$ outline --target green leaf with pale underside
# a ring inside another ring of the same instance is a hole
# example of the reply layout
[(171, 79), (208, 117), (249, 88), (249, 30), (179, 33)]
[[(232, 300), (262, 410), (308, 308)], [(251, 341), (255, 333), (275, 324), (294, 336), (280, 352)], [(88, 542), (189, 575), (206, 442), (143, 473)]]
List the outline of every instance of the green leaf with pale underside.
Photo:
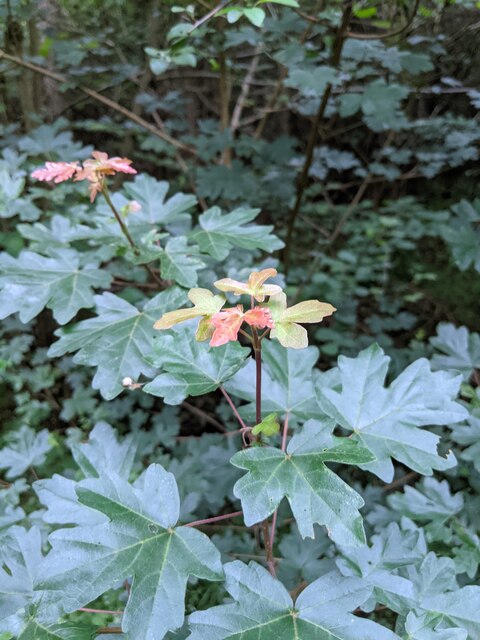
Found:
[(185, 237), (178, 237), (169, 239), (163, 252), (160, 257), (161, 269), (161, 274), (164, 279), (173, 280), (182, 286), (187, 288), (194, 287), (197, 283), (198, 278), (197, 271), (206, 265), (197, 256), (193, 255), (194, 249), (187, 246), (187, 241)]
[[(286, 414), (298, 419), (321, 418), (324, 414), (317, 402), (312, 374), (312, 370), (319, 356), (319, 350), (315, 347), (311, 346), (301, 351), (297, 350), (285, 349), (279, 342), (263, 340), (262, 345), (262, 360), (263, 364), (262, 381), (262, 414), (278, 413), (280, 417)], [(252, 359), (227, 382), (225, 386), (228, 392), (250, 403), (241, 409), (248, 419), (253, 420), (255, 415), (255, 363)]]
[(167, 404), (180, 404), (186, 397), (202, 395), (216, 389), (228, 379), (245, 364), (245, 360), (249, 354), (249, 349), (242, 347), (238, 342), (231, 342), (219, 347), (211, 347), (207, 344), (196, 341), (192, 329), (188, 327), (183, 327), (175, 332), (159, 334), (154, 340), (153, 351), (150, 361), (154, 366), (161, 368), (163, 372), (142, 388), (145, 392), (162, 397)]
[(362, 466), (389, 483), (393, 477), (392, 457), (414, 470), (425, 475), (432, 475), (433, 469), (444, 470), (457, 464), (452, 453), (446, 459), (436, 452), (440, 437), (420, 427), (455, 423), (464, 420), (468, 412), (455, 401), (462, 377), (447, 372), (431, 372), (428, 360), (419, 359), (404, 370), (387, 389), (384, 385), (389, 359), (377, 345), (373, 345), (354, 358), (339, 357), (338, 372), (341, 387), (329, 388), (321, 384), (317, 388), (320, 403), (325, 413), (336, 420), (337, 424), (353, 433), (352, 438), (356, 439), (376, 456), (377, 460)]
[(46, 428), (37, 433), (32, 429), (26, 425), (22, 425), (12, 436), (9, 445), (0, 450), (0, 469), (7, 469), (6, 476), (9, 479), (18, 477), (25, 473), (29, 467), (40, 465), (44, 463), (46, 458), (46, 454), (53, 448), (49, 440), (49, 433)]
[(176, 527), (180, 505), (177, 486), (173, 475), (165, 471), (160, 465), (151, 464), (132, 486), (117, 476), (89, 479), (79, 482), (76, 489), (80, 503), (107, 516), (109, 522), (91, 526), (57, 530), (49, 537), (52, 548), (37, 580), (36, 589), (42, 590), (41, 613), (46, 622), (66, 613), (77, 610), (115, 586), (120, 581), (133, 577), (130, 593), (122, 620), (122, 630), (137, 640), (161, 640), (169, 630), (173, 630), (183, 625), (185, 592), (189, 574), (205, 580), (219, 580), (223, 576), (219, 552), (204, 534), (191, 527)]
[(30, 251), (23, 251), (16, 259), (5, 253), (0, 256), (0, 320), (18, 311), (22, 322), (27, 322), (36, 316), (46, 307), (52, 310), (54, 317), (59, 324), (64, 324), (73, 318), (80, 309), (94, 306), (93, 288), (108, 288), (112, 279), (108, 271), (102, 271), (91, 265), (80, 267), (78, 252), (67, 249), (51, 250), (51, 255), (47, 257)]
[(400, 640), (396, 634), (372, 621), (350, 614), (368, 598), (371, 590), (355, 578), (345, 578), (333, 570), (305, 588), (294, 603), (286, 588), (263, 568), (252, 561), (248, 566), (237, 561), (225, 565), (226, 586), (235, 602), (194, 613), (189, 618), (189, 625), (192, 630), (189, 640), (307, 640)]
[(153, 324), (160, 315), (184, 303), (185, 296), (179, 289), (171, 288), (149, 300), (141, 310), (114, 294), (106, 293), (95, 298), (97, 316), (83, 321), (75, 325), (58, 330), (54, 333), (61, 338), (50, 347), (49, 354), (52, 358), (75, 352), (74, 361), (78, 363), (97, 367), (97, 371), (93, 379), (93, 388), (99, 389), (104, 399), (113, 399), (123, 391), (122, 379), (127, 376), (136, 381), (141, 374), (152, 377), (156, 371), (147, 361), (147, 356), (151, 353), (154, 333)]
[(218, 260), (224, 260), (229, 254), (232, 247), (238, 247), (251, 251), (256, 248), (270, 252), (282, 248), (284, 243), (271, 233), (273, 226), (250, 224), (259, 213), (258, 209), (240, 208), (224, 215), (218, 207), (213, 207), (199, 216), (199, 226), (194, 229), (190, 235), (191, 240), (197, 243), (202, 252), (206, 253)]

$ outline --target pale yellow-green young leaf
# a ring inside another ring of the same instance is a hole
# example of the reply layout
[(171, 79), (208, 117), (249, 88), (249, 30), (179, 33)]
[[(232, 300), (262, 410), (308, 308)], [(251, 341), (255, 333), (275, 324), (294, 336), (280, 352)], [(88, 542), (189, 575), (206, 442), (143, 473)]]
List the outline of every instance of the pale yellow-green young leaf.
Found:
[(282, 292), (271, 297), (267, 305), (270, 310), (275, 325), (270, 334), (272, 338), (276, 338), (286, 348), (302, 349), (308, 347), (308, 334), (304, 327), (296, 323), (313, 323), (322, 321), (324, 317), (331, 315), (336, 310), (332, 305), (315, 300), (311, 300), (299, 303), (290, 308), (287, 308), (286, 294)]
[(212, 337), (215, 330), (215, 327), (211, 321), (211, 316), (206, 316), (201, 319), (198, 325), (195, 337), (196, 341), (204, 341), (208, 340)]
[(322, 321), (324, 317), (332, 315), (337, 309), (330, 304), (318, 301), (319, 300), (310, 300), (296, 304), (289, 308), (287, 308), (283, 316), (283, 320), (288, 320), (292, 322), (307, 323), (314, 323)]
[(272, 436), (279, 432), (280, 426), (278, 422), (276, 412), (268, 415), (259, 423), (253, 427), (252, 432), (253, 435), (257, 435), (262, 434), (268, 437)]
[(179, 323), (183, 322), (202, 315), (193, 307), (189, 309), (181, 309), (165, 313), (159, 320), (157, 320), (154, 325), (154, 328), (158, 330), (163, 330), (168, 329)]
[[(199, 288), (194, 288), (189, 291), (188, 296), (195, 306), (191, 308), (181, 309), (166, 313), (154, 324), (154, 328), (158, 330), (163, 330), (168, 329), (179, 323), (198, 317), (205, 316), (210, 317), (219, 311), (225, 303), (225, 298), (219, 295), (215, 295), (207, 289)], [(204, 331), (205, 327), (201, 330)], [(206, 337), (201, 339), (207, 339)]]
[(214, 286), (221, 291), (234, 293), (236, 295), (246, 295), (253, 296), (258, 302), (263, 302), (267, 296), (273, 296), (282, 292), (281, 286), (275, 285), (265, 285), (264, 282), (268, 279), (277, 275), (277, 271), (271, 268), (251, 273), (246, 283), (227, 278), (222, 279), (215, 282)]
[(205, 315), (212, 315), (218, 312), (223, 306), (225, 302), (224, 296), (213, 294), (210, 290), (202, 288), (192, 288), (187, 295), (197, 310), (202, 312)]
[(303, 349), (308, 346), (308, 334), (306, 329), (299, 324), (291, 323), (277, 323), (274, 329), (271, 330), (270, 336), (278, 340), (284, 348)]

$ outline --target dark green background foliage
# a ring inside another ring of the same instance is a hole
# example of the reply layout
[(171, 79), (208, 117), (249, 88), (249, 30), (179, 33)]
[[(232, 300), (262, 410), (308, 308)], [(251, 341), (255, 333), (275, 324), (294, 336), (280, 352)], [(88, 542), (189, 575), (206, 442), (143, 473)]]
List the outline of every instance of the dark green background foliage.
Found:
[[(117, 637), (133, 640), (244, 638), (250, 640), (478, 640), (480, 636), (480, 302), (480, 117), (480, 3), (470, 0), (241, 0), (237, 2), (133, 0), (0, 0), (0, 473), (0, 640), (81, 640)], [(309, 325), (310, 347), (298, 352), (264, 340), (263, 415), (289, 421), (292, 436), (284, 453), (279, 449), (281, 437), (273, 428), (264, 445), (243, 450), (237, 422), (219, 388), (223, 384), (247, 424), (255, 424), (255, 368), (248, 346), (233, 343), (214, 349), (194, 341), (194, 326), (158, 333), (152, 325), (163, 313), (185, 306), (189, 287), (211, 288), (218, 278), (246, 279), (251, 270), (274, 267), (291, 302), (315, 298), (333, 304), (338, 311), (319, 325)], [(95, 149), (131, 159), (139, 175), (111, 177), (108, 187), (138, 249), (132, 251), (101, 195), (90, 205), (84, 182), (38, 183), (29, 174), (46, 161), (83, 161)], [(278, 508), (274, 551), (277, 579), (267, 571), (259, 525)], [(193, 528), (185, 524), (241, 510), (244, 515)], [(142, 209), (127, 213), (132, 200)]]

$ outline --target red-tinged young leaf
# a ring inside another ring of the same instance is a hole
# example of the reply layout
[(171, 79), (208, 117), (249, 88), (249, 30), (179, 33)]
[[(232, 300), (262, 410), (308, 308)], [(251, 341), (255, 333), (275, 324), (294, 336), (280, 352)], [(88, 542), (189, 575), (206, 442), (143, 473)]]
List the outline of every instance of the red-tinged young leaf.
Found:
[(88, 159), (83, 162), (83, 168), (77, 174), (75, 178), (77, 181), (86, 179), (95, 182), (108, 175), (113, 175), (118, 172), (130, 174), (136, 174), (137, 172), (131, 165), (132, 161), (127, 158), (113, 157), (109, 159), (106, 153), (98, 151), (93, 151), (91, 159)]
[(31, 176), (36, 179), (42, 181), (52, 181), (55, 183), (60, 183), (73, 177), (76, 172), (80, 169), (78, 162), (66, 163), (68, 162), (46, 162), (45, 166), (32, 172)]
[(247, 311), (244, 315), (244, 321), (251, 326), (261, 329), (266, 328), (272, 328), (275, 326), (269, 309), (264, 308), (260, 307), (255, 307)]
[(212, 316), (211, 321), (214, 327), (215, 328), (209, 345), (218, 347), (225, 344), (230, 341), (237, 341), (238, 333), (244, 320), (243, 306), (239, 305), (236, 307), (222, 311)]
[(281, 287), (277, 285), (263, 285), (267, 279), (277, 276), (277, 272), (274, 268), (269, 268), (257, 272), (255, 271), (250, 274), (247, 283), (245, 283), (228, 278), (221, 279), (213, 284), (218, 289), (225, 292), (231, 292), (237, 295), (248, 295), (254, 297), (258, 302), (263, 302), (267, 296), (272, 296), (281, 293)]
[(91, 183), (89, 187), (90, 195), (90, 201), (93, 202), (97, 194), (101, 192), (104, 186), (104, 180), (106, 176), (114, 175), (119, 172), (130, 174), (136, 174), (137, 172), (131, 165), (132, 161), (127, 158), (123, 158), (117, 157), (109, 158), (106, 153), (98, 151), (93, 151), (92, 157), (83, 162), (83, 168), (80, 167), (78, 162), (67, 163), (65, 162), (47, 162), (44, 168), (37, 169), (32, 174), (33, 177), (42, 181), (52, 181), (59, 183), (67, 180), (73, 177), (75, 181), (87, 180)]

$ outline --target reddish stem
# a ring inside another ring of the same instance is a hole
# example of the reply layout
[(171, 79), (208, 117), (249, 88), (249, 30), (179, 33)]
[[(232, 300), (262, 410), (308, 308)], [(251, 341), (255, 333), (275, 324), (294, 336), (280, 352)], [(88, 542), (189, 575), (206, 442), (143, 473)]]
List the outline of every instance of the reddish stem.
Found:
[(256, 424), (261, 423), (262, 419), (261, 403), (262, 399), (262, 368), (261, 347), (261, 343), (259, 339), (257, 330), (252, 328), (253, 342), (253, 346), (255, 358), (256, 368)]
[[(285, 419), (283, 428), (281, 448), (282, 452), (285, 452), (287, 443), (289, 423), (289, 413), (287, 412)], [(273, 554), (273, 547), (275, 538), (276, 526), (277, 522), (278, 510), (275, 510), (272, 521), (272, 525), (270, 535), (270, 545)]]
[(219, 521), (236, 517), (242, 515), (244, 511), (238, 511), (233, 513), (225, 514), (205, 519), (199, 520), (183, 525), (183, 526), (192, 527), (200, 526), (201, 525), (214, 523)]
[(220, 390), (224, 396), (231, 408), (242, 428), (242, 430), (248, 430), (248, 428), (245, 424), (238, 411), (235, 405), (229, 395), (226, 391), (223, 386), (219, 386)]
[(288, 432), (289, 426), (289, 413), (287, 412), (284, 423), (282, 438), (281, 448), (282, 452), (285, 452), (287, 443)]

